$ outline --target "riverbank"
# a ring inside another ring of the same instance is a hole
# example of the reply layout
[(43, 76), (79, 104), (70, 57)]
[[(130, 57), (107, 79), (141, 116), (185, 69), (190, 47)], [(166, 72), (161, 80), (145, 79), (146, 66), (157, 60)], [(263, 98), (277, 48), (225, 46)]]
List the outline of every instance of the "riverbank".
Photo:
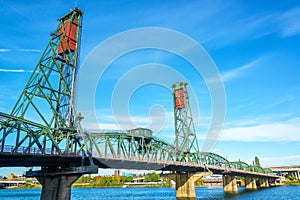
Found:
[[(122, 200), (152, 199), (159, 200), (176, 200), (175, 193), (175, 189), (167, 187), (140, 187), (138, 188), (76, 188), (72, 189), (71, 195), (71, 199), (99, 199)], [(246, 191), (244, 187), (239, 187), (239, 194), (237, 194), (236, 199), (242, 200), (255, 199), (261, 199), (268, 198), (266, 199), (287, 200), (299, 200), (299, 194), (300, 186), (285, 186), (283, 187), (272, 187), (268, 189), (258, 190), (252, 192)], [(41, 189), (20, 189), (16, 190), (0, 190), (0, 200), (27, 200), (40, 199), (41, 193)], [(195, 188), (198, 199), (215, 199), (232, 200), (233, 197), (225, 194), (222, 187), (197, 187)]]
[(283, 182), (284, 185), (291, 186), (300, 186), (300, 180), (287, 180)]
[(165, 183), (124, 183), (124, 185), (110, 186), (94, 186), (94, 184), (87, 184), (89, 183), (83, 184), (76, 184), (76, 183), (72, 185), (72, 188), (127, 188), (144, 187), (170, 187), (169, 184)]
[[(83, 177), (81, 178), (72, 185), (72, 188), (123, 188), (146, 187), (170, 187), (170, 181), (168, 180), (151, 181), (145, 182), (137, 182), (132, 180), (134, 179), (130, 177), (114, 176), (107, 176), (105, 177)], [(0, 189), (23, 189), (42, 188), (42, 184), (41, 186), (37, 181), (33, 182), (28, 181), (26, 184), (20, 184), (17, 186), (5, 187), (1, 187)], [(300, 180), (290, 179), (287, 178), (282, 184), (282, 185), (287, 186), (300, 186)], [(214, 186), (204, 184), (199, 182), (199, 184), (195, 183), (195, 186), (202, 187), (200, 186), (208, 187), (212, 187)], [(222, 186), (222, 184), (221, 184), (217, 186)]]
[[(164, 183), (160, 184), (133, 184), (135, 183), (129, 184), (125, 184), (121, 186), (96, 186), (86, 183), (88, 184), (74, 184), (73, 183), (72, 188), (112, 188), (142, 188), (161, 187), (170, 187), (169, 184)], [(39, 184), (34, 185), (28, 184), (24, 184), (26, 185), (21, 185), (14, 187), (0, 187), (0, 189), (13, 189), (11, 190), (18, 189), (39, 189), (43, 187)], [(285, 181), (282, 186), (300, 186), (300, 181)], [(213, 188), (216, 187), (223, 187), (221, 186), (196, 186), (199, 187)]]

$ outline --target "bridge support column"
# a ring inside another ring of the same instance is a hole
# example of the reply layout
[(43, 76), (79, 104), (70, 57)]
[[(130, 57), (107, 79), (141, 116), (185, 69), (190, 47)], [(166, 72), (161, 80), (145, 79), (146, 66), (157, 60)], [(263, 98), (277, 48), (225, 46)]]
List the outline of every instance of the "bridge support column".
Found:
[(278, 186), (282, 185), (282, 179), (280, 177), (279, 179), (275, 179), (275, 185)]
[(297, 180), (300, 180), (300, 176), (299, 171), (295, 171), (294, 175)]
[(234, 176), (228, 175), (223, 175), (223, 188), (225, 193), (238, 193), (236, 178)]
[(260, 187), (264, 188), (269, 187), (269, 184), (268, 179), (262, 178), (259, 179), (260, 185)]
[(270, 179), (269, 181), (269, 185), (272, 186), (280, 186), (281, 184), (281, 179)]
[(256, 180), (254, 178), (250, 177), (245, 177), (245, 183), (246, 189), (251, 190), (256, 190), (257, 189)]
[(195, 181), (193, 175), (195, 174), (193, 173), (187, 172), (185, 173), (181, 172), (177, 172), (176, 175), (176, 199), (179, 200), (196, 200), (196, 196), (194, 182)]
[(71, 185), (82, 175), (61, 175), (53, 176), (49, 175), (51, 176), (42, 176), (36, 177), (43, 187), (42, 188), (41, 200), (66, 200), (70, 199), (71, 195)]
[(98, 173), (98, 166), (81, 166), (83, 167), (63, 168), (49, 168), (45, 167), (38, 171), (33, 171), (31, 170), (26, 172), (26, 177), (36, 177), (41, 184), (42, 188), (41, 200), (70, 200), (71, 196), (71, 186), (81, 175), (86, 174)]

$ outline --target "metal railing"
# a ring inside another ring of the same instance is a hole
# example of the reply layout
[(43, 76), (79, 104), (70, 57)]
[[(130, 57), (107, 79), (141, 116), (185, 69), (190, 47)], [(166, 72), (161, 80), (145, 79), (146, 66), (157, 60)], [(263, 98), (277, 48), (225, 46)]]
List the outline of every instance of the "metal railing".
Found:
[(28, 148), (29, 147), (18, 147), (10, 145), (4, 145), (4, 146), (2, 149), (0, 146), (0, 154), (3, 153), (17, 154), (30, 155), (56, 155), (54, 156), (60, 155), (73, 157), (76, 156), (82, 156), (78, 153), (74, 152), (63, 153), (66, 151), (63, 149), (61, 149), (62, 153), (60, 153), (54, 149), (55, 150), (51, 150), (50, 148), (43, 149), (43, 152), (40, 148), (36, 147), (32, 147)]

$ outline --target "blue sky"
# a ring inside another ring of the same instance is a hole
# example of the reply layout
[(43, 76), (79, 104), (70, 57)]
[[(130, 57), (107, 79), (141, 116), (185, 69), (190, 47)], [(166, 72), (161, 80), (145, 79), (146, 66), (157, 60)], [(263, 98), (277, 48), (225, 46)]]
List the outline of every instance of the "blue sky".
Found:
[[(76, 5), (84, 11), (80, 61), (85, 61), (96, 46), (115, 34), (135, 28), (152, 27), (160, 27), (175, 30), (188, 36), (200, 44), (214, 61), (222, 76), (226, 92), (226, 115), (223, 132), (213, 151), (231, 160), (243, 160), (250, 162), (257, 155), (264, 166), (300, 164), (300, 52), (300, 1), (231, 1), (220, 0), (206, 1), (77, 1)], [(57, 25), (57, 19), (76, 6), (73, 1), (52, 1), (41, 3), (37, 1), (8, 1), (0, 0), (1, 23), (0, 40), (0, 111), (9, 113), (29, 77), (49, 39), (49, 35)], [(190, 85), (189, 89), (196, 99), (192, 104), (193, 111), (199, 109), (199, 115), (194, 116), (199, 125), (197, 133), (201, 145), (211, 118), (210, 95), (204, 82), (184, 60), (167, 52), (148, 49), (127, 54), (114, 61), (101, 78), (95, 96), (96, 113), (100, 127), (107, 129), (117, 129), (112, 115), (111, 100), (114, 87), (122, 77), (139, 65), (150, 63), (159, 63), (175, 70), (183, 76)], [(157, 115), (152, 119), (164, 122), (164, 129), (157, 132), (155, 136), (171, 141), (174, 137), (172, 95), (170, 89), (154, 84), (148, 84), (138, 89), (128, 101), (128, 108), (135, 126), (149, 126), (149, 109), (154, 105), (159, 105)], [(95, 124), (88, 122), (88, 115), (82, 125), (93, 129)], [(164, 113), (163, 118), (159, 118), (160, 111)], [(123, 119), (123, 124), (127, 123), (129, 119)]]

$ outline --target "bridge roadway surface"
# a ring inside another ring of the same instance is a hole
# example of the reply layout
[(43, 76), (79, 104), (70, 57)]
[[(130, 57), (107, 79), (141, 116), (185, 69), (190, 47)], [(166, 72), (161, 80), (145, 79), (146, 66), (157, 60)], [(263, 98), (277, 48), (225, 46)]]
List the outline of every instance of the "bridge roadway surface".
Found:
[[(165, 161), (157, 159), (152, 159), (142, 158), (137, 156), (133, 156), (128, 158), (124, 158), (123, 156), (113, 155), (109, 155), (107, 154), (102, 157), (98, 157), (94, 156), (92, 158), (95, 165), (100, 168), (125, 169), (148, 170), (176, 171), (193, 172), (206, 172), (210, 171), (214, 174), (219, 174), (237, 176), (244, 176), (256, 178), (260, 178), (275, 179), (280, 177), (273, 174), (268, 174), (249, 171), (225, 167), (212, 165), (207, 165), (189, 162), (169, 161)], [(51, 155), (49, 151), (45, 151), (50, 154), (42, 154), (34, 149), (33, 149), (31, 153), (25, 153), (17, 152), (11, 153), (11, 149), (15, 148), (12, 146), (5, 146), (4, 150), (7, 152), (0, 152), (0, 167), (25, 167), (38, 166), (47, 167), (66, 166), (70, 166), (70, 163), (75, 166), (79, 166), (83, 163), (85, 165), (89, 164), (90, 160), (86, 157), (82, 160), (82, 156), (78, 154), (62, 155)]]

